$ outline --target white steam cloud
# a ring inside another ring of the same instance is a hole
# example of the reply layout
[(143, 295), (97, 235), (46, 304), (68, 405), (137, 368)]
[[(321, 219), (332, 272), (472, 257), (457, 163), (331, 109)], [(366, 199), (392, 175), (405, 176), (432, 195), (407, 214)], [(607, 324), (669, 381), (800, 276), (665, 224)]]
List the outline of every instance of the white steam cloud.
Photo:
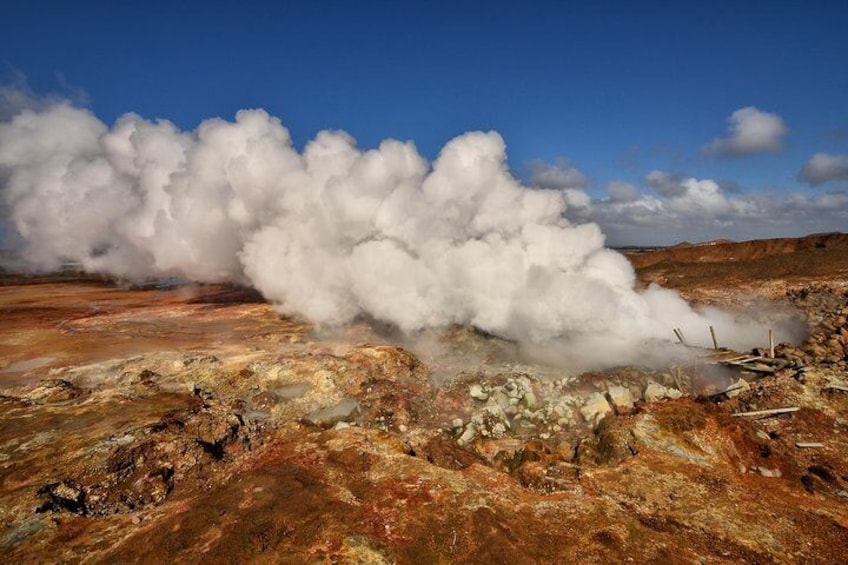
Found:
[[(432, 164), (420, 156), (412, 143), (386, 140), (377, 149), (362, 151), (345, 132), (322, 131), (299, 153), (279, 120), (260, 110), (239, 111), (234, 122), (210, 118), (192, 132), (181, 132), (169, 121), (150, 122), (129, 113), (109, 128), (88, 111), (62, 103), (38, 110), (25, 110), (0, 126), (0, 180), (9, 224), (20, 234), (22, 258), (33, 268), (51, 270), (72, 259), (88, 270), (130, 279), (177, 277), (202, 282), (235, 282), (253, 285), (284, 313), (302, 316), (322, 325), (344, 324), (363, 314), (410, 331), (466, 323), (502, 337), (539, 343), (555, 340), (570, 352), (598, 365), (633, 360), (645, 340), (669, 340), (672, 327), (681, 327), (692, 341), (708, 342), (707, 325), (714, 325), (725, 341), (744, 348), (763, 341), (760, 329), (716, 310), (695, 312), (674, 292), (656, 287), (637, 293), (633, 268), (623, 256), (604, 247), (604, 237), (596, 224), (571, 225), (565, 218), (569, 188), (531, 189), (520, 184), (507, 168), (504, 140), (496, 133), (469, 132), (450, 141)], [(704, 210), (723, 206), (714, 186), (687, 182), (686, 193)], [(615, 200), (627, 206), (636, 198), (630, 187), (616, 187)]]

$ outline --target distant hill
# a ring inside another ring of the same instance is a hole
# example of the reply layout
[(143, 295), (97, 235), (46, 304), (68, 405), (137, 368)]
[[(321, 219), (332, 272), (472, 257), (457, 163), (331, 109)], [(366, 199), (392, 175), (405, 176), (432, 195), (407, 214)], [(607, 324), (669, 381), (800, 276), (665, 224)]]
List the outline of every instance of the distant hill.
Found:
[(825, 234), (815, 234), (798, 238), (784, 238), (766, 239), (737, 242), (723, 239), (693, 244), (685, 242), (667, 248), (653, 248), (649, 251), (636, 251), (630, 247), (621, 249), (637, 269), (646, 268), (663, 262), (686, 263), (719, 263), (749, 261), (777, 255), (784, 255), (819, 249), (844, 249), (848, 255), (848, 233), (827, 233)]
[(827, 233), (795, 238), (781, 238), (735, 242), (723, 240), (692, 244), (681, 245), (648, 251), (622, 251), (632, 263), (642, 284), (658, 283), (665, 286), (682, 290), (697, 287), (731, 288), (771, 282), (781, 286), (812, 281), (848, 281), (848, 233)]

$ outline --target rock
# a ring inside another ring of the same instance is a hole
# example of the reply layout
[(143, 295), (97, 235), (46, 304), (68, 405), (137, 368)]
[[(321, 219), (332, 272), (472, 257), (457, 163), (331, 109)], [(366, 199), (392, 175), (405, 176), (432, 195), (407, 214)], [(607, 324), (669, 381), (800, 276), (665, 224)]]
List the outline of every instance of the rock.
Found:
[[(659, 419), (653, 414), (644, 412), (638, 416), (637, 420), (631, 429), (632, 436), (636, 441), (634, 448), (639, 451), (648, 449), (699, 464), (707, 464), (709, 454), (699, 447), (689, 439), (681, 435), (679, 431), (667, 429), (664, 425), (663, 419)], [(691, 408), (687, 408), (677, 414), (681, 416), (692, 413)], [(673, 419), (679, 426), (679, 421), (677, 417)]]
[(632, 411), (634, 400), (631, 393), (628, 389), (621, 386), (614, 385), (607, 388), (607, 394), (611, 404), (615, 410), (616, 414), (628, 414)]
[(255, 395), (251, 399), (251, 405), (256, 410), (263, 411), (267, 411), (269, 410), (278, 403), (277, 395), (270, 391), (265, 390)]
[(491, 434), (492, 438), (498, 439), (502, 438), (506, 431), (506, 427), (502, 423), (498, 423), (493, 426)]
[(744, 379), (740, 378), (739, 380), (728, 388), (732, 389), (725, 393), (728, 398), (733, 398), (737, 396), (742, 392), (750, 391), (750, 384)]
[(518, 399), (522, 396), (522, 392), (521, 388), (517, 382), (513, 380), (510, 380), (502, 387), (507, 396), (512, 399)]
[(606, 416), (614, 411), (603, 394), (599, 393), (592, 393), (586, 400), (580, 410), (581, 413), (587, 422), (594, 427)]
[(465, 446), (469, 444), (474, 440), (477, 435), (477, 430), (473, 423), (469, 423), (466, 427), (462, 435), (458, 438), (457, 443), (461, 446)]
[(74, 513), (85, 515), (87, 512), (85, 505), (85, 493), (81, 487), (69, 480), (64, 481), (47, 485), (38, 491), (39, 495), (48, 497), (48, 501), (36, 510), (42, 512), (49, 510), (65, 510)]
[(37, 386), (27, 394), (23, 398), (39, 403), (51, 403), (62, 402), (74, 399), (78, 397), (82, 394), (82, 390), (73, 384), (62, 379), (47, 379), (39, 382)]
[(482, 386), (478, 384), (473, 384), (469, 389), (469, 393), (471, 397), (477, 400), (483, 401), (487, 401), (489, 398), (489, 394), (484, 390)]
[(654, 382), (650, 382), (645, 389), (643, 396), (644, 400), (649, 403), (668, 398), (673, 399), (677, 399), (682, 397), (682, 393), (678, 390), (674, 388), (664, 386)]
[(538, 404), (538, 402), (533, 390), (528, 388), (525, 393), (522, 399), (523, 404), (530, 410), (535, 410)]
[(782, 472), (778, 469), (770, 469), (763, 467), (757, 467), (758, 472), (764, 477), (773, 478), (778, 478), (782, 476)]

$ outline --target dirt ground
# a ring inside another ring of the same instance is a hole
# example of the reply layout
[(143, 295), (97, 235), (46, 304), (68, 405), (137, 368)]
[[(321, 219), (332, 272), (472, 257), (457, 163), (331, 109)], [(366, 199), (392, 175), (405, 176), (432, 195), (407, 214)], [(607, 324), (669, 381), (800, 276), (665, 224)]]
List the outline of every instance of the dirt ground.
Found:
[[(124, 287), (90, 276), (0, 278), (0, 548), (5, 562), (208, 563), (845, 563), (848, 541), (848, 237), (831, 235), (798, 240), (686, 246), (630, 255), (643, 285), (661, 281), (697, 304), (745, 307), (762, 302), (792, 309), (807, 320), (811, 336), (804, 343), (780, 345), (765, 374), (716, 366), (714, 353), (693, 364), (653, 370), (631, 366), (583, 374), (508, 359), (509, 344), (463, 327), (440, 333), (438, 354), (425, 354), (395, 340), (387, 330), (365, 322), (332, 333), (281, 316), (252, 291), (218, 286)], [(696, 383), (715, 370), (737, 389), (706, 391)], [(780, 408), (794, 411), (757, 417), (736, 414)]]

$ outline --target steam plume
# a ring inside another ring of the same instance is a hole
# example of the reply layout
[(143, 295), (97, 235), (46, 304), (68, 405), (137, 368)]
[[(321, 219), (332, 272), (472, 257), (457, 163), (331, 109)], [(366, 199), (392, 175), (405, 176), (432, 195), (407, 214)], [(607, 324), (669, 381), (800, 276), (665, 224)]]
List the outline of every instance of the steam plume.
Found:
[(693, 341), (712, 323), (726, 340), (743, 338), (751, 328), (740, 326), (730, 315), (717, 311), (695, 312), (675, 293), (655, 286), (642, 294), (634, 291), (635, 273), (626, 258), (604, 247), (604, 237), (596, 224), (573, 225), (564, 219), (567, 198), (561, 189), (538, 190), (522, 186), (507, 170), (504, 140), (495, 132), (469, 132), (448, 142), (432, 165), (419, 155), (413, 143), (388, 140), (365, 152), (343, 131), (322, 131), (299, 154), (279, 120), (260, 110), (240, 110), (234, 122), (210, 118), (192, 132), (181, 132), (169, 121), (151, 122), (129, 113), (110, 128), (89, 112), (64, 103), (37, 110), (25, 110), (0, 126), (0, 179), (5, 179), (1, 195), (12, 226), (20, 234), (22, 258), (34, 269), (53, 270), (69, 259), (80, 263), (84, 269), (129, 279), (176, 277), (202, 282), (235, 282), (253, 285), (283, 312), (303, 316), (319, 324), (344, 324), (362, 313), (396, 325), (407, 332), (453, 324), (470, 324), (501, 337), (537, 342), (560, 340), (575, 352), (603, 351), (604, 362), (624, 362), (644, 339), (668, 339), (672, 327), (681, 327)]

